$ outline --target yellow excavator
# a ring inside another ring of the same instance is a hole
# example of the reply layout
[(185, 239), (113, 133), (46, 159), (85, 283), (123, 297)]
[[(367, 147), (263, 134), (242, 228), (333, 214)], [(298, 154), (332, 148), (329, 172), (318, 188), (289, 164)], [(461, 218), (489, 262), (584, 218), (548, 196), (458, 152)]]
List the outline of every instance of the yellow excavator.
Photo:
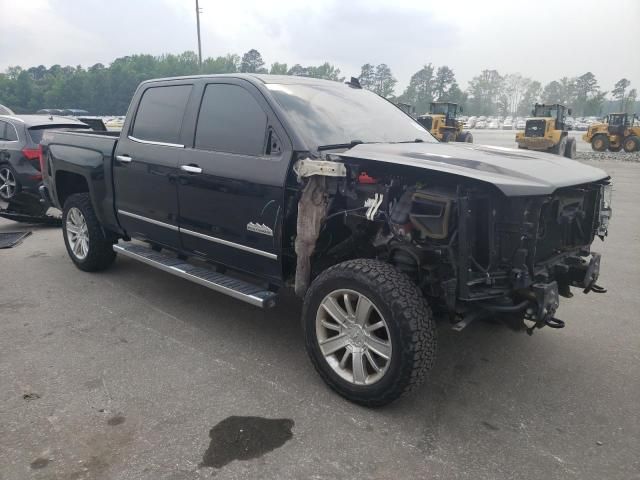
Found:
[(576, 139), (568, 136), (568, 127), (566, 124), (566, 116), (571, 114), (571, 110), (563, 105), (557, 104), (548, 105), (542, 104), (535, 104), (531, 118), (526, 119), (525, 130), (516, 133), (516, 141), (518, 148), (549, 152), (567, 157), (573, 159), (576, 155)]
[(417, 121), (435, 137), (442, 142), (450, 142), (454, 141), (472, 143), (474, 138), (471, 133), (467, 131), (463, 131), (463, 123), (457, 119), (458, 113), (462, 113), (462, 107), (458, 108), (458, 104), (447, 102), (430, 102), (429, 113), (417, 117)]
[(606, 116), (603, 123), (592, 124), (583, 136), (583, 140), (591, 144), (593, 150), (601, 152), (607, 150), (614, 152), (619, 152), (622, 148), (626, 152), (635, 152), (640, 151), (640, 125), (636, 125), (637, 115), (624, 113), (613, 113)]

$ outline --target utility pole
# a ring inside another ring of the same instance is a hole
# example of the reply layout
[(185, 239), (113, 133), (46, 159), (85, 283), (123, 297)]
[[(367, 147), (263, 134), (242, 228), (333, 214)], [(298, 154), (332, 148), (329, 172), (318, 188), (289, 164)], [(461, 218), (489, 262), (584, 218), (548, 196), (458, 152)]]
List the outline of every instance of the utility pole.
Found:
[(199, 7), (199, 0), (196, 0), (196, 14), (197, 26), (198, 48), (198, 56), (200, 69), (202, 66), (202, 56), (201, 43), (200, 22), (200, 15), (201, 11)]

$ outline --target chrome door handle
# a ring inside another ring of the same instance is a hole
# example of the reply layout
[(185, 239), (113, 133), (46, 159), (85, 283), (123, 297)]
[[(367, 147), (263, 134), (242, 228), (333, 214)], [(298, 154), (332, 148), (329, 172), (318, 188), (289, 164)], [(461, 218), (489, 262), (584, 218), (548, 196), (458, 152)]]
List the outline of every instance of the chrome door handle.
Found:
[(116, 160), (122, 163), (129, 163), (133, 160), (132, 159), (129, 155), (117, 155), (116, 158)]
[(191, 165), (182, 165), (181, 164), (180, 169), (189, 173), (202, 173), (202, 168), (197, 166)]

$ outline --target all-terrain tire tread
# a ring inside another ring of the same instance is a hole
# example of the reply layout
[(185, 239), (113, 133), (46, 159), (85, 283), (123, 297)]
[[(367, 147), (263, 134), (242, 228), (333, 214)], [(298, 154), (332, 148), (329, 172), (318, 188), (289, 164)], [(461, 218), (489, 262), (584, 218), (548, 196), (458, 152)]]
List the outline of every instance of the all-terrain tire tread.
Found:
[[(355, 280), (367, 284), (378, 293), (390, 308), (394, 320), (400, 320), (404, 347), (401, 353), (402, 358), (401, 363), (404, 367), (385, 391), (376, 397), (366, 396), (359, 397), (355, 394), (350, 394), (349, 399), (363, 405), (372, 407), (384, 405), (413, 390), (422, 383), (427, 373), (432, 367), (436, 358), (437, 334), (431, 310), (422, 294), (411, 279), (391, 265), (378, 260), (366, 259), (354, 259), (335, 265), (322, 272), (312, 284), (305, 298), (303, 313), (304, 320), (309, 313), (309, 299), (314, 288), (329, 280), (337, 278), (345, 279), (351, 277)], [(314, 355), (310, 355), (313, 365), (320, 375), (330, 387), (342, 394), (338, 387), (317, 360)], [(305, 330), (305, 341), (310, 341)]]
[[(116, 254), (113, 249), (115, 238), (105, 233), (97, 218), (90, 198), (89, 193), (78, 193), (69, 196), (65, 202), (63, 212), (63, 235), (64, 241), (70, 256), (75, 265), (81, 270), (89, 272), (101, 271), (109, 267), (116, 258)], [(75, 207), (80, 209), (86, 221), (89, 235), (89, 252), (86, 258), (82, 261), (78, 261), (71, 252), (65, 232), (66, 216), (70, 208)]]

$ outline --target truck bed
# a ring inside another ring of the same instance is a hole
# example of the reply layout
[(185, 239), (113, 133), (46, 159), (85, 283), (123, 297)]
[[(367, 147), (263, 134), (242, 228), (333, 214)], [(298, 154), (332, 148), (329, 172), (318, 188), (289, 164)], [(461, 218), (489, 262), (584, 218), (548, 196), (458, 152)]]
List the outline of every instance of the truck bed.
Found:
[[(62, 209), (65, 199), (60, 197), (57, 192), (57, 188), (62, 182), (66, 182), (65, 191), (82, 191), (82, 181), (86, 183), (94, 205), (98, 206), (96, 213), (100, 220), (105, 225), (117, 228), (117, 222), (113, 209), (112, 172), (112, 164), (113, 154), (118, 141), (119, 132), (98, 132), (89, 130), (75, 131), (58, 131), (46, 132), (41, 142), (45, 154), (46, 164), (43, 170), (43, 181), (48, 191), (52, 204), (57, 208)], [(72, 186), (68, 188), (70, 183), (78, 185), (77, 189)], [(61, 171), (61, 175), (56, 174)]]

